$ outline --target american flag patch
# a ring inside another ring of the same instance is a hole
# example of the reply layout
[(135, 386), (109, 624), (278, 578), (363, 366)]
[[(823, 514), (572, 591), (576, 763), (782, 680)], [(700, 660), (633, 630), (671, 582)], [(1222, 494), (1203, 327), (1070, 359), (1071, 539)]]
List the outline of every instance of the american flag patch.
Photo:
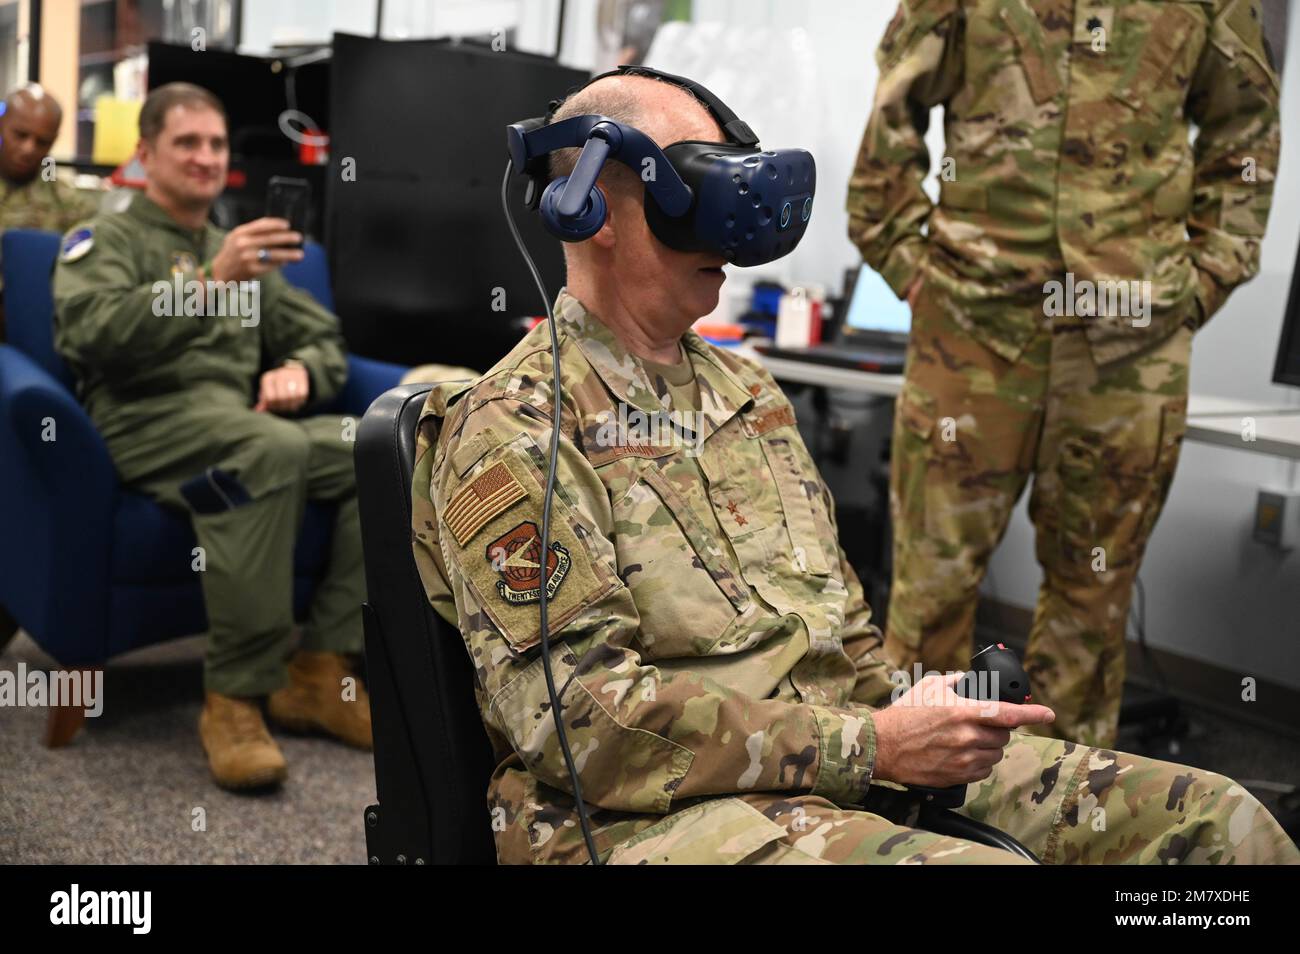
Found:
[(527, 495), (525, 490), (504, 462), (499, 461), (489, 467), (454, 495), (443, 517), (458, 545), (465, 546), (483, 526), (496, 516)]

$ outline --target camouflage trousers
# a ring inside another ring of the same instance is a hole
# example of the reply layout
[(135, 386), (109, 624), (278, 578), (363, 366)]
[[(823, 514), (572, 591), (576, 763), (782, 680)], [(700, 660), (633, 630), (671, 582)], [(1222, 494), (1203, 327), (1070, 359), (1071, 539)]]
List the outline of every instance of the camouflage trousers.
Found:
[(1132, 588), (1144, 550), (1172, 481), (1185, 428), (1191, 334), (1185, 327), (1137, 355), (1099, 368), (1094, 362), (1079, 319), (1044, 319), (1041, 301), (1023, 306), (1039, 312), (1041, 327), (1017, 362), (1006, 361), (973, 339), (952, 317), (957, 304), (924, 288), (915, 311), (904, 386), (897, 403), (892, 457), (891, 504), (894, 532), (894, 578), (888, 610), (886, 653), (903, 669), (958, 670), (968, 665), (979, 589), (991, 554), (1004, 533), (1014, 506), (1032, 474), (1029, 508), (1036, 535), (1036, 556), (1043, 574), (1025, 662), (1034, 684), (1034, 701), (1053, 707), (1058, 719), (1043, 732), (1093, 745), (1114, 745), (1125, 669), (1125, 635)]
[[(1232, 779), (1185, 766), (1016, 732), (989, 778), (968, 787), (966, 801), (957, 811), (1013, 836), (1047, 864), (1116, 863), (1153, 864), (1300, 863), (1300, 853), (1266, 809)], [(1007, 851), (915, 828), (915, 795), (877, 783), (862, 808), (845, 808), (817, 796), (774, 793), (744, 794), (705, 800), (656, 821), (597, 811), (592, 816), (596, 844), (606, 863), (746, 864), (1028, 864)], [(583, 863), (586, 859), (580, 834), (568, 811), (556, 811), (555, 819), (568, 816), (543, 842), (514, 825), (496, 836), (501, 863), (558, 862)], [(556, 802), (572, 803), (555, 791)]]

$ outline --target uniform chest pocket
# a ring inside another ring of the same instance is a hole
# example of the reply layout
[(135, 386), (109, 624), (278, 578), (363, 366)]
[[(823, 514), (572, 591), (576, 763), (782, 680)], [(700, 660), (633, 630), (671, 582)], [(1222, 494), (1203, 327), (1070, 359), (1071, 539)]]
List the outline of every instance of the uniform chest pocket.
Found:
[(1048, 46), (1037, 13), (1023, 0), (1007, 0), (998, 11), (999, 21), (1014, 44), (1015, 56), (1023, 73), (1030, 93), (1035, 103), (1044, 104), (1058, 97), (1063, 89), (1061, 79), (1057, 71), (1056, 60)]
[(789, 550), (795, 572), (823, 576), (830, 575), (831, 567), (825, 547), (827, 543), (835, 545), (834, 533), (822, 501), (820, 480), (801, 448), (796, 446), (793, 438), (765, 434), (760, 440), (780, 500), (783, 517), (789, 539)]
[(748, 588), (733, 571), (719, 543), (716, 529), (709, 530), (657, 467), (649, 467), (613, 505), (615, 527), (614, 540), (620, 576), (631, 593), (640, 617), (639, 641), (646, 659), (709, 655), (750, 602)]
[(1115, 18), (1112, 36), (1108, 42), (1122, 57), (1122, 73), (1111, 96), (1135, 111), (1164, 120), (1180, 114), (1188, 82), (1207, 40), (1211, 0), (1141, 0), (1123, 5)]

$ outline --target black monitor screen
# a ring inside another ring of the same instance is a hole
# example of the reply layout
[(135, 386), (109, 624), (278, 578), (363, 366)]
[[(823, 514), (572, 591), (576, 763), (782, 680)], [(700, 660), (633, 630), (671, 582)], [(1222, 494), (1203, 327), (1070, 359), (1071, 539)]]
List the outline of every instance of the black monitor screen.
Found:
[[(332, 174), (328, 178), (328, 234), (336, 303), (350, 347), (362, 354), (409, 364), (432, 362), (487, 370), (521, 338), (520, 317), (544, 313), (544, 306), (507, 228), (499, 195), (507, 157), (506, 125), (545, 113), (549, 101), (586, 79), (586, 74), (542, 57), (442, 41), (388, 41), (336, 34), (331, 85)], [(522, 207), (522, 179), (512, 182), (513, 206), (524, 238), (553, 297), (564, 278), (561, 244), (542, 230), (539, 217)]]
[(1296, 267), (1293, 272), (1290, 292), (1283, 324), (1282, 332), (1273, 379), (1275, 383), (1300, 387), (1300, 250), (1298, 250)]

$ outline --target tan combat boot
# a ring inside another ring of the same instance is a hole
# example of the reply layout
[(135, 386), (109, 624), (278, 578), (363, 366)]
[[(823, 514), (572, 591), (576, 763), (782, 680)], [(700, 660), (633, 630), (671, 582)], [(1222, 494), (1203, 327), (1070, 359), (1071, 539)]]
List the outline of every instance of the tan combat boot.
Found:
[(266, 787), (281, 783), (287, 775), (287, 764), (281, 752), (269, 733), (256, 703), (248, 699), (232, 697), (208, 690), (199, 723), (200, 737), (215, 781), (224, 788), (245, 789)]
[(268, 699), (268, 714), (275, 723), (290, 731), (301, 732), (323, 731), (351, 745), (368, 750), (373, 746), (369, 697), (359, 678), (355, 676), (345, 658), (339, 653), (298, 650), (288, 663), (289, 685), (272, 693)]

